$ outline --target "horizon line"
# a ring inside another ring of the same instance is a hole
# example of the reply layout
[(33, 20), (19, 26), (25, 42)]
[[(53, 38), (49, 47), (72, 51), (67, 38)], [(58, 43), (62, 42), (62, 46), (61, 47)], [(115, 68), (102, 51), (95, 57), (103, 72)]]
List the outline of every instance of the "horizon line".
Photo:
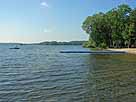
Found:
[(45, 40), (47, 41), (43, 41), (31, 42), (19, 42), (17, 41), (13, 42), (15, 41), (11, 41), (7, 42), (9, 41), (5, 42), (0, 42), (0, 44), (15, 44), (13, 43), (18, 44), (32, 44), (36, 43), (49, 42), (55, 42), (53, 41), (58, 42), (65, 42), (78, 41), (88, 41), (86, 40), (66, 40), (62, 41), (58, 40)]

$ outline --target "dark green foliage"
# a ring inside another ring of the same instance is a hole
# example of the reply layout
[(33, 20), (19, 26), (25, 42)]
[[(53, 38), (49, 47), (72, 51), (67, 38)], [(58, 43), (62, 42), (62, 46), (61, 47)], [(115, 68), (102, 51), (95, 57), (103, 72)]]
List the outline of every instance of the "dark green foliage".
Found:
[(101, 12), (97, 14), (91, 15), (93, 16), (88, 16), (84, 22), (83, 23), (82, 27), (84, 31), (90, 35), (89, 41), (85, 44), (87, 48), (88, 47), (98, 47), (105, 48), (110, 47), (108, 48), (115, 47), (113, 48), (130, 47), (136, 47), (136, 9), (131, 9), (128, 5), (122, 4), (124, 5), (119, 5), (118, 7), (111, 10), (105, 13), (101, 13)]
[(90, 40), (84, 43), (83, 42), (83, 47), (91, 48), (95, 48), (96, 47), (96, 43), (91, 39)]

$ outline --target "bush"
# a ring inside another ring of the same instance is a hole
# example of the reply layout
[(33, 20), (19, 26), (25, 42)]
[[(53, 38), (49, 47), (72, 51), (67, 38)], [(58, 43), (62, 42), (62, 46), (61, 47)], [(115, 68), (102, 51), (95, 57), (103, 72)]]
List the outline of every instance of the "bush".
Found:
[(104, 43), (102, 43), (98, 46), (101, 48), (102, 48), (106, 49), (107, 47), (108, 46)]
[(90, 48), (96, 48), (95, 42), (93, 41), (88, 41), (84, 43), (83, 42), (83, 47)]

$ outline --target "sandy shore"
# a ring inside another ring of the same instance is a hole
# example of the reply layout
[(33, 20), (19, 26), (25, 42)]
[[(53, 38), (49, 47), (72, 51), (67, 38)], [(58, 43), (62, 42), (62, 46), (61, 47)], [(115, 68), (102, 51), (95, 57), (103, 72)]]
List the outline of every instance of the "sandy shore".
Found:
[(136, 48), (122, 48), (118, 49), (109, 49), (107, 50), (116, 51), (125, 51), (127, 53), (136, 54)]

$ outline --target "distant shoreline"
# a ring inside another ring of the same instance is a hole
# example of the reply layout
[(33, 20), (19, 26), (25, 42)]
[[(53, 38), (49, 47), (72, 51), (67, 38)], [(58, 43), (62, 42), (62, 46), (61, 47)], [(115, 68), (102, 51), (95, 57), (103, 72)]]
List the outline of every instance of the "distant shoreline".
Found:
[(46, 42), (33, 43), (0, 43), (1, 44), (8, 44), (12, 45), (10, 44), (17, 45), (83, 45), (83, 43), (87, 42), (85, 41), (66, 41), (62, 42), (54, 41), (44, 41)]

